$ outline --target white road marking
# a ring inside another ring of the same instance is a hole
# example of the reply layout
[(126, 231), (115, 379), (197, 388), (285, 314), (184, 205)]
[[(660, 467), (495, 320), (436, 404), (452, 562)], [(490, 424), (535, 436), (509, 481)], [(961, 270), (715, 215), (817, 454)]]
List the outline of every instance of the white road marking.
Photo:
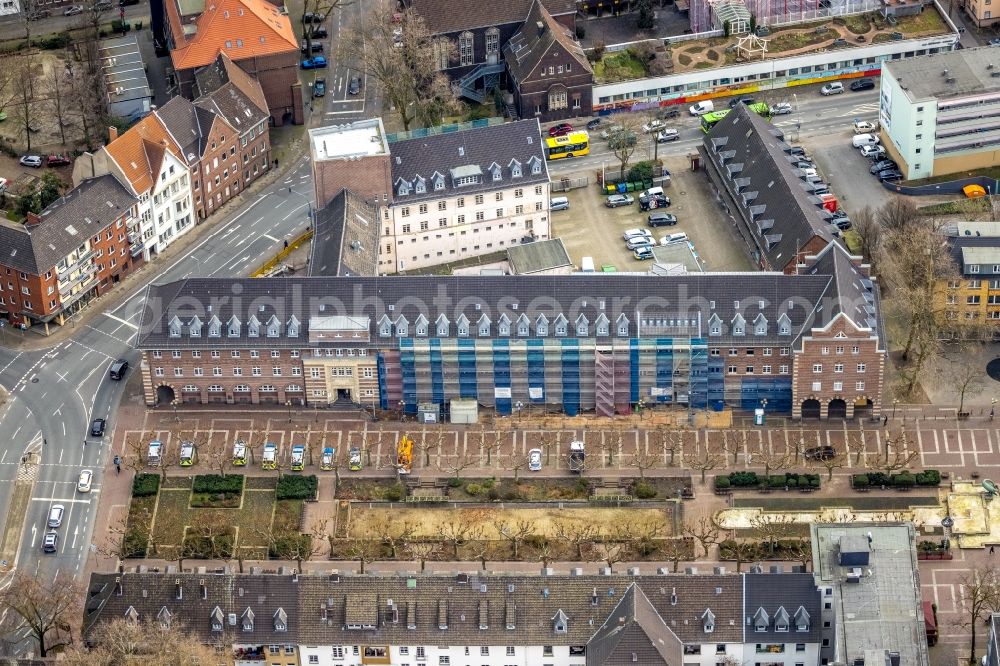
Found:
[(279, 239), (276, 238), (268, 234), (263, 234), (262, 237), (270, 240), (273, 242), (278, 242)]
[(91, 499), (61, 499), (54, 497), (49, 498), (43, 497), (35, 497), (31, 498), (31, 501), (40, 501), (60, 503), (80, 503), (89, 504), (91, 501)]

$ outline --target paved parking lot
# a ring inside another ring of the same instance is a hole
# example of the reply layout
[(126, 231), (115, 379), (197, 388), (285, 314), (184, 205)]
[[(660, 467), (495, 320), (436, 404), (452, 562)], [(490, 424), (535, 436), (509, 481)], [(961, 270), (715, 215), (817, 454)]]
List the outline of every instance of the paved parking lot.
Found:
[(831, 185), (831, 191), (849, 215), (854, 215), (866, 206), (876, 209), (890, 199), (890, 194), (869, 171), (870, 161), (861, 155), (860, 150), (853, 147), (851, 142), (853, 135), (850, 118), (845, 118), (842, 129), (833, 128), (828, 133), (809, 136), (803, 135), (801, 142), (819, 168), (820, 172)]
[[(674, 156), (661, 159), (672, 175), (672, 185), (664, 190), (673, 202), (668, 211), (678, 216), (679, 223), (674, 227), (662, 227), (652, 230), (657, 239), (669, 233), (686, 232), (709, 271), (737, 271), (754, 270), (743, 246), (715, 200), (715, 195), (703, 173), (690, 171), (688, 157)], [(570, 200), (570, 210), (552, 213), (553, 235), (562, 238), (574, 263), (579, 266), (582, 256), (592, 256), (598, 269), (604, 263), (614, 264), (618, 270), (648, 270), (649, 262), (638, 262), (625, 247), (621, 234), (627, 229), (646, 226), (647, 213), (640, 211), (637, 199), (632, 206), (611, 209), (604, 206), (605, 198), (594, 184), (584, 188), (573, 190), (565, 194)]]

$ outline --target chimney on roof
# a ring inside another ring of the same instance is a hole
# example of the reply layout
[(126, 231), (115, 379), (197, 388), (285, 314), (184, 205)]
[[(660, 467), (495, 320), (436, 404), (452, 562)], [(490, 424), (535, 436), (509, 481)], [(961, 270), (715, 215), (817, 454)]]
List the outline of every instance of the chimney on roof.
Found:
[(27, 214), (24, 224), (27, 227), (38, 225), (43, 219), (37, 214), (29, 211)]
[(536, 24), (539, 38), (540, 37), (544, 34), (545, 30), (545, 25), (543, 21), (537, 21)]
[(109, 139), (109, 143), (117, 139), (119, 135), (117, 127), (113, 126), (109, 126), (108, 131)]

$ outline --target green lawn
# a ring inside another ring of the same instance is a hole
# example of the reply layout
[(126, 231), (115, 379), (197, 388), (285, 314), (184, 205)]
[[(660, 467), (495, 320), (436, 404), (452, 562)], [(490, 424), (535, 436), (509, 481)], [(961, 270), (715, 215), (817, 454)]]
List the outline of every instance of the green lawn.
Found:
[(593, 64), (595, 80), (599, 82), (608, 82), (623, 81), (647, 77), (647, 71), (643, 63), (629, 51), (627, 50), (611, 54), (605, 54), (602, 59)]
[(938, 12), (930, 8), (918, 14), (911, 16), (900, 17), (896, 26), (892, 29), (901, 32), (905, 35), (910, 35), (919, 33), (940, 32), (946, 32), (946, 26), (943, 19)]

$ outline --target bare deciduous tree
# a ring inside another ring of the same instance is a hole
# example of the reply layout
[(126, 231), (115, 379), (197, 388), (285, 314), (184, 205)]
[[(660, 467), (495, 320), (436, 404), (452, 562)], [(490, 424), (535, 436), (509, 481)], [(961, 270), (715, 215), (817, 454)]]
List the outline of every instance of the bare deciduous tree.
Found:
[(620, 178), (624, 180), (626, 169), (638, 145), (638, 140), (641, 130), (642, 119), (638, 114), (622, 113), (616, 115), (615, 120), (616, 128), (612, 130), (608, 138), (608, 146), (620, 164)]
[(7, 622), (16, 619), (21, 621), (37, 647), (37, 655), (43, 658), (50, 656), (52, 652), (71, 644), (73, 640), (72, 627), (76, 624), (79, 605), (82, 601), (82, 591), (70, 577), (60, 576), (53, 579), (17, 572), (8, 587), (0, 591), (0, 606), (9, 611)]
[(871, 265), (871, 271), (873, 275), (878, 275), (880, 266), (880, 260), (883, 249), (883, 229), (873, 210), (866, 205), (862, 210), (851, 217), (852, 227), (859, 240), (860, 246), (859, 251), (864, 260)]
[(32, 55), (11, 56), (4, 66), (11, 68), (12, 75), (11, 82), (13, 97), (11, 104), (11, 117), (15, 124), (19, 136), (25, 140), (29, 153), (31, 150), (31, 140), (38, 123), (38, 115), (37, 100), (40, 92), (36, 85), (40, 78), (37, 72), (37, 66)]
[(415, 559), (420, 562), (420, 568), (421, 572), (425, 571), (426, 561), (436, 555), (439, 547), (437, 543), (429, 541), (411, 541), (405, 544), (406, 551)]
[(685, 524), (682, 531), (684, 535), (692, 538), (700, 544), (705, 554), (706, 559), (709, 555), (709, 550), (711, 546), (718, 542), (720, 530), (709, 517), (702, 516), (693, 524)]
[(558, 538), (563, 541), (570, 544), (574, 547), (578, 560), (582, 561), (585, 559), (583, 550), (585, 545), (594, 541), (597, 537), (599, 533), (597, 527), (593, 524), (574, 519), (564, 519), (555, 523), (554, 528), (555, 533)]
[(684, 463), (691, 468), (700, 471), (701, 481), (704, 484), (706, 480), (706, 475), (707, 471), (713, 470), (719, 467), (724, 462), (720, 456), (706, 452), (703, 456), (685, 456)]
[(530, 536), (534, 533), (534, 527), (532, 521), (521, 519), (519, 520), (507, 519), (502, 518), (496, 522), (496, 528), (499, 534), (511, 544), (512, 559), (518, 560), (520, 545)]
[(151, 618), (138, 622), (131, 622), (123, 617), (116, 617), (109, 622), (99, 625), (88, 637), (88, 645), (78, 643), (69, 648), (60, 658), (60, 663), (69, 666), (135, 666), (139, 664), (146, 666), (196, 666), (218, 662), (218, 656), (212, 646), (204, 644), (190, 636), (185, 625), (180, 622), (161, 622)]
[(965, 613), (959, 618), (959, 624), (970, 631), (970, 651), (968, 659), (969, 664), (977, 663), (975, 648), (978, 625), (984, 622), (990, 614), (1000, 608), (1000, 573), (991, 565), (980, 569), (974, 569), (963, 575), (960, 579), (960, 586), (961, 594), (965, 601), (964, 605)]

